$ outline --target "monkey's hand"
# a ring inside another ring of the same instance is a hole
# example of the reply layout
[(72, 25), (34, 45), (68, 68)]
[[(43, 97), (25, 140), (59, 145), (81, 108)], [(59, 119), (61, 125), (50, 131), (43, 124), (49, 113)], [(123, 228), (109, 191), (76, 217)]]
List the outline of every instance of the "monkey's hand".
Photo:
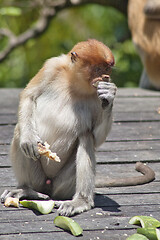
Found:
[(31, 158), (36, 161), (36, 160), (40, 159), (40, 155), (41, 156), (38, 150), (38, 143), (45, 144), (39, 139), (41, 138), (35, 137), (31, 138), (31, 137), (27, 138), (21, 138), (20, 143), (20, 147), (23, 153), (26, 157)]
[(97, 90), (97, 94), (102, 103), (102, 108), (105, 109), (109, 106), (112, 106), (114, 98), (115, 98), (115, 96), (117, 88), (114, 83), (101, 81), (98, 83)]

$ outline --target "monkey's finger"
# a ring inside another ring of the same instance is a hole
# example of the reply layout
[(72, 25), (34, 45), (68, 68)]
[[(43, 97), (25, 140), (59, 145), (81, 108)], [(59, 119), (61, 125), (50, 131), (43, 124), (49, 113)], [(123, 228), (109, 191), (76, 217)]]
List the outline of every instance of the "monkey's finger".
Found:
[(100, 89), (98, 92), (97, 90), (98, 95), (101, 100), (104, 99), (109, 100), (107, 101), (113, 100), (115, 96), (115, 92), (114, 91), (104, 90), (101, 91)]
[(11, 197), (18, 198), (19, 200), (19, 196), (17, 194), (18, 190), (16, 189), (12, 191), (5, 190), (4, 192), (1, 196), (1, 202), (4, 203), (7, 198)]
[(23, 143), (22, 145), (21, 143), (21, 147), (22, 151), (26, 157), (30, 157), (30, 153), (28, 144), (27, 143)]
[[(108, 94), (110, 92), (109, 89), (105, 88), (106, 89), (98, 89), (97, 92), (99, 95), (102, 94)], [(114, 94), (114, 91), (113, 92)]]
[(112, 83), (103, 81), (99, 81), (98, 86), (98, 88), (103, 88), (111, 86)]
[(7, 193), (5, 197), (6, 200), (8, 197), (14, 197), (13, 191), (12, 193), (11, 191)]
[(67, 202), (65, 202), (62, 204), (61, 205), (57, 211), (59, 215), (64, 216), (72, 216), (74, 213), (74, 207), (70, 202), (70, 204)]
[(21, 145), (21, 148), (26, 157), (31, 158), (36, 161), (37, 160), (40, 158), (40, 153), (39, 155), (37, 145), (32, 144), (28, 143), (25, 143)]
[(35, 146), (36, 145), (32, 145), (30, 150), (31, 152), (30, 153), (32, 157), (35, 161), (39, 159), (40, 159), (40, 155), (38, 151), (37, 145)]
[(1, 203), (4, 203), (7, 195), (9, 192), (8, 190), (4, 190), (4, 191), (1, 196), (0, 199), (1, 199)]
[(101, 90), (97, 91), (97, 93), (100, 99), (102, 98), (107, 99), (109, 98), (114, 99), (115, 95), (115, 92), (111, 90), (112, 91), (110, 91), (106, 89), (107, 90)]
[(113, 83), (108, 82), (100, 81), (98, 85), (98, 87), (99, 89), (108, 88), (108, 89), (111, 88), (116, 90), (117, 88), (114, 83)]
[(55, 208), (59, 208), (63, 203), (65, 201), (55, 201)]

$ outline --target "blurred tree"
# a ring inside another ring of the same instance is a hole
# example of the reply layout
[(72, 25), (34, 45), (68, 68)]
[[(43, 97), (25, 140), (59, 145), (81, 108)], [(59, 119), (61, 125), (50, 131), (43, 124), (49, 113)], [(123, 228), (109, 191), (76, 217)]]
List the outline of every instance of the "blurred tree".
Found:
[[(67, 53), (77, 41), (85, 40), (89, 38), (95, 38), (107, 44), (113, 50), (116, 60), (116, 66), (113, 71), (112, 78), (117, 85), (122, 87), (131, 86), (137, 86), (142, 66), (130, 39), (130, 34), (128, 29), (126, 16), (127, 0), (123, 1), (117, 0), (97, 0), (92, 1), (82, 0), (48, 0), (44, 2), (43, 0), (9, 0), (0, 2), (0, 32), (2, 37), (0, 40), (0, 58), (1, 62), (0, 67), (0, 87), (24, 87), (31, 77), (33, 77), (46, 59), (63, 53)], [(83, 3), (92, 3), (98, 2), (99, 5), (93, 4), (86, 4), (82, 6), (77, 6)], [(102, 7), (100, 4), (107, 5), (113, 7)], [(75, 8), (67, 8), (73, 6)], [(51, 21), (52, 17), (55, 19)]]

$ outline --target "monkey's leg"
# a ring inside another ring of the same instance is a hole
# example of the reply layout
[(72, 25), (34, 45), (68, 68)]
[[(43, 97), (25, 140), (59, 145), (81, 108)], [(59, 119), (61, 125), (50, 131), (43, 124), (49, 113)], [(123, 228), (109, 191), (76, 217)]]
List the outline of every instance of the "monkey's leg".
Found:
[(58, 212), (61, 215), (70, 216), (86, 211), (90, 209), (94, 206), (94, 188), (95, 166), (95, 157), (94, 150), (93, 135), (89, 132), (85, 135), (80, 137), (79, 140), (79, 145), (77, 150), (76, 163), (76, 191), (74, 196), (72, 200), (56, 202), (56, 205), (59, 207)]
[(39, 160), (36, 160), (36, 161), (31, 158), (25, 156), (19, 146), (19, 142), (18, 140), (14, 138), (14, 139), (11, 146), (11, 153), (10, 155), (14, 172), (16, 176), (18, 183), (18, 189), (16, 189), (7, 193), (7, 190), (3, 195), (2, 193), (1, 201), (4, 201), (8, 196), (16, 197), (19, 199), (23, 198), (28, 199), (49, 199), (48, 193), (49, 195), (51, 188), (51, 186), (46, 183), (47, 179), (47, 178), (44, 173), (43, 169)]
[[(75, 161), (76, 155), (76, 151), (74, 152), (70, 158), (69, 156), (69, 160), (60, 171), (56, 177), (54, 179), (53, 177), (52, 193), (51, 195), (52, 199), (68, 200), (72, 198), (75, 193), (76, 183), (76, 166)], [(74, 149), (76, 150), (76, 148)]]
[(51, 198), (47, 195), (37, 192), (30, 188), (26, 187), (22, 188), (18, 188), (14, 190), (11, 191), (5, 190), (2, 194), (0, 198), (1, 199), (1, 203), (4, 203), (6, 199), (6, 198), (11, 197), (18, 198), (19, 200), (22, 199), (29, 199), (34, 200), (41, 199), (46, 200)]

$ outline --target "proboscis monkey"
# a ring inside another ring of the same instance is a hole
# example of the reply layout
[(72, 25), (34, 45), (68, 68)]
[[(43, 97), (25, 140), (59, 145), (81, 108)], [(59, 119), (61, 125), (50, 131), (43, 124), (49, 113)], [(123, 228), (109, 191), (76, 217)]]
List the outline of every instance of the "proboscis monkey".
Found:
[(128, 9), (128, 21), (132, 36), (133, 41), (139, 54), (144, 67), (140, 82), (140, 87), (150, 89), (160, 90), (160, 0), (129, 0)]
[[(11, 146), (11, 158), (14, 171), (18, 181), (18, 189), (11, 192), (5, 191), (1, 198), (3, 200), (9, 196), (24, 198), (36, 199), (41, 198), (45, 199), (49, 198), (67, 201), (56, 201), (56, 206), (59, 207), (58, 211), (60, 215), (65, 215), (70, 216), (88, 210), (94, 206), (94, 188), (107, 186), (124, 185), (135, 185), (146, 181), (146, 175), (136, 178), (127, 179), (119, 179), (115, 182), (108, 183), (107, 178), (100, 176), (95, 178), (95, 148), (104, 142), (112, 124), (112, 108), (116, 90), (115, 84), (111, 83), (109, 75), (114, 64), (114, 58), (110, 49), (101, 42), (92, 39), (87, 41), (78, 43), (68, 54), (49, 59), (38, 73), (29, 83), (20, 96), (18, 122), (15, 128), (14, 137)], [(38, 151), (37, 144), (47, 141), (53, 150), (60, 157), (61, 161), (57, 162), (40, 155)], [(146, 168), (140, 164), (140, 171), (144, 174), (146, 174)]]

